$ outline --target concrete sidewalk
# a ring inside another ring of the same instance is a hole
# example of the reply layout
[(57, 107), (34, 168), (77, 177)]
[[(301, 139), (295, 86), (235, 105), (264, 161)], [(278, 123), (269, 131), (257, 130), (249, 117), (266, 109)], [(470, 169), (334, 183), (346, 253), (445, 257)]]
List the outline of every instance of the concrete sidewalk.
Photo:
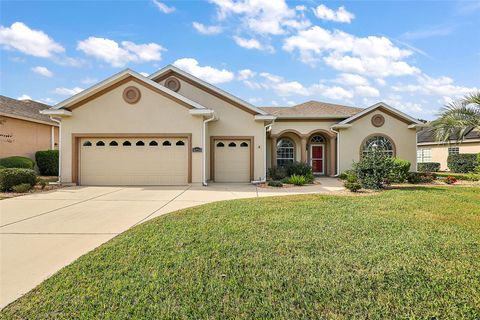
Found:
[(176, 187), (69, 187), (49, 192), (33, 194), (0, 201), (0, 309), (32, 289), (53, 274), (78, 258), (121, 233), (138, 224), (170, 212), (185, 208), (222, 200), (311, 193), (326, 193), (343, 190), (340, 182), (332, 178), (322, 178), (319, 185), (279, 189), (263, 188), (248, 184), (211, 184), (207, 187), (193, 185)]

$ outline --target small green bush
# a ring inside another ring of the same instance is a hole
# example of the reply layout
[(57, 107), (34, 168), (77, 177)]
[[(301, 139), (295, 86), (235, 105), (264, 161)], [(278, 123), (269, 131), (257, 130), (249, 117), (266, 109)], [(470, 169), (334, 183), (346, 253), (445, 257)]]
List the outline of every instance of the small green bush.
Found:
[(40, 185), (40, 186), (42, 190), (46, 187), (47, 183), (46, 181), (42, 179), (38, 179), (37, 184)]
[(310, 174), (313, 174), (312, 168), (309, 164), (301, 162), (295, 162), (288, 164), (286, 167), (287, 176), (291, 176), (296, 175), (301, 176), (299, 175), (306, 176)]
[(392, 168), (390, 173), (387, 179), (391, 182), (396, 182), (401, 183), (407, 180), (411, 165), (409, 161), (397, 158), (394, 158), (392, 162)]
[(414, 172), (410, 172), (407, 181), (412, 184), (425, 183), (429, 183), (436, 179), (437, 177), (435, 173)]
[(420, 172), (438, 172), (440, 169), (440, 163), (436, 162), (426, 162), (424, 163), (418, 163), (417, 166), (417, 170)]
[(360, 183), (356, 182), (352, 182), (346, 181), (344, 183), (344, 187), (349, 190), (353, 192), (358, 192), (361, 188), (361, 187)]
[(23, 184), (16, 185), (12, 187), (12, 191), (18, 193), (26, 193), (33, 187), (28, 183), (21, 183)]
[(0, 170), (0, 191), (11, 191), (12, 187), (16, 186), (20, 184), (28, 183), (32, 188), (36, 184), (37, 178), (35, 171), (31, 169), (8, 168)]
[(477, 165), (475, 169), (476, 172), (479, 173), (480, 173), (480, 153), (478, 153), (477, 156)]
[(34, 169), (35, 163), (32, 159), (26, 157), (18, 156), (11, 156), (13, 157), (9, 157), (0, 159), (0, 166), (7, 168), (17, 168)]
[(349, 176), (354, 175), (355, 175), (355, 171), (353, 170), (345, 170), (345, 171), (341, 173), (338, 177), (339, 179), (343, 180), (347, 180)]
[(313, 173), (307, 173), (305, 176), (306, 183), (309, 184), (313, 184), (315, 180), (315, 175), (314, 177)]
[(281, 180), (287, 177), (287, 172), (285, 168), (281, 167), (273, 167), (268, 169), (268, 175), (270, 179), (277, 180)]
[(357, 177), (362, 187), (366, 189), (378, 189), (383, 188), (384, 182), (388, 177), (392, 170), (393, 164), (392, 158), (387, 156), (385, 153), (380, 150), (372, 150), (363, 156), (359, 162), (354, 164), (354, 169)]
[(269, 181), (268, 184), (268, 186), (275, 187), (283, 187), (283, 183), (280, 181), (272, 180), (274, 181)]
[(464, 173), (473, 172), (477, 165), (477, 154), (454, 154), (448, 156), (447, 161), (447, 165), (450, 170), (455, 173)]
[(301, 175), (297, 175), (293, 174), (295, 175), (290, 176), (290, 180), (289, 181), (290, 183), (295, 185), (300, 186), (304, 185), (306, 182), (305, 176)]
[(35, 154), (35, 159), (41, 175), (48, 176), (58, 176), (59, 164), (59, 150), (47, 150), (45, 151), (37, 151)]

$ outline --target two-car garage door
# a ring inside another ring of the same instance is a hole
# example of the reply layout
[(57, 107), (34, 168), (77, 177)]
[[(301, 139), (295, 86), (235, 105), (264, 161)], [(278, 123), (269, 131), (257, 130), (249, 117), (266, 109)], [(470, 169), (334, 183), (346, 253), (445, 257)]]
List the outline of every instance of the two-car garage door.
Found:
[(189, 162), (188, 155), (188, 139), (180, 137), (140, 137), (136, 138), (80, 138), (79, 171), (80, 184), (85, 185), (184, 185), (188, 183)]

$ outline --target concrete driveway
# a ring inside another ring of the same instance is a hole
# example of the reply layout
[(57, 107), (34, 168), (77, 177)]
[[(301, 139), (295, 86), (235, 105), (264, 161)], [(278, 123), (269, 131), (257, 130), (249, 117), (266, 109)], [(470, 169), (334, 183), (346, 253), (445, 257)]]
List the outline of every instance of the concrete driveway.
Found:
[(165, 187), (70, 187), (48, 192), (29, 195), (0, 201), (0, 309), (32, 289), (53, 274), (79, 257), (132, 227), (145, 221), (176, 210), (216, 201), (267, 196), (339, 191), (343, 189), (337, 179), (323, 178), (320, 185), (296, 188), (274, 189), (259, 188), (249, 184), (212, 184), (207, 187), (197, 186)]

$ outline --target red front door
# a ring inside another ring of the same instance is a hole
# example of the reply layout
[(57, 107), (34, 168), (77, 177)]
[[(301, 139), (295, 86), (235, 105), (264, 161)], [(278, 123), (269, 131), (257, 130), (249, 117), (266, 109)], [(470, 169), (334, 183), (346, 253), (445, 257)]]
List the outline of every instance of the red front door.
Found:
[(324, 159), (323, 158), (323, 146), (320, 145), (318, 146), (315, 145), (311, 147), (311, 159), (313, 172), (318, 174), (322, 174), (324, 173), (323, 164)]

